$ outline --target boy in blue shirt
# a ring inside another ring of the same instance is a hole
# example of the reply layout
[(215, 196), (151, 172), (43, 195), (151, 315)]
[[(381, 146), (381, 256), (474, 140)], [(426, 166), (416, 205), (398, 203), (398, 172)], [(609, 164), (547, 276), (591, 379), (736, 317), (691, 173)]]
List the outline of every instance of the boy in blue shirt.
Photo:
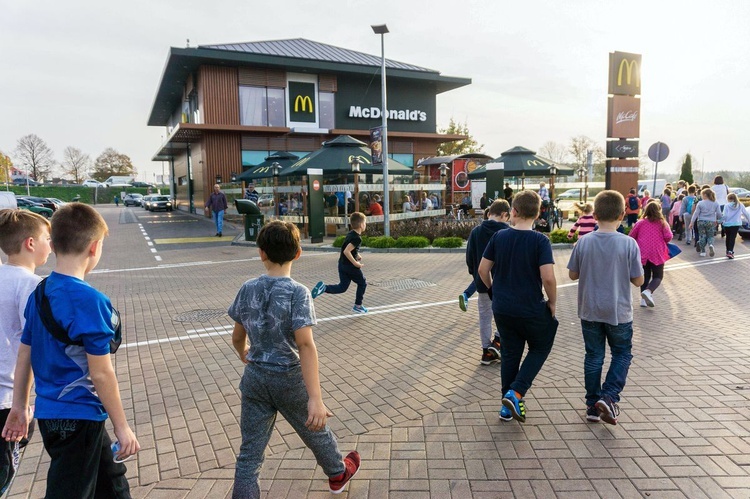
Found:
[[(551, 245), (548, 237), (533, 230), (534, 219), (538, 218), (541, 202), (539, 195), (532, 191), (522, 191), (513, 198), (510, 219), (513, 228), (496, 232), (488, 243), (478, 269), (481, 279), (492, 292), (492, 307), (501, 342), (501, 378), (503, 395), (500, 419), (507, 421), (514, 419), (525, 423), (526, 413), (524, 397), (547, 358), (552, 348), (558, 325), (555, 315), (556, 297), (556, 283)], [(521, 364), (524, 350), (528, 344), (528, 353)], [(542, 287), (547, 297), (546, 302), (542, 293)]]
[(290, 278), (292, 264), (301, 254), (299, 231), (294, 224), (275, 221), (264, 226), (256, 237), (259, 254), (267, 273), (244, 283), (227, 313), (235, 322), (232, 341), (241, 361), (246, 365), (240, 386), (242, 396), (240, 425), (242, 440), (236, 466), (233, 499), (260, 498), (258, 478), (277, 415), (279, 411), (314, 454), (318, 463), (329, 478), (329, 490), (335, 494), (341, 493), (346, 485), (359, 469), (361, 456), (353, 450), (343, 460), (334, 435), (325, 421), (332, 415), (323, 402), (319, 379), (317, 351), (311, 327), (317, 323), (311, 295), (307, 288)]
[[(635, 240), (616, 231), (625, 214), (625, 200), (619, 192), (608, 190), (597, 194), (594, 203), (594, 213), (599, 229), (583, 238), (574, 246), (568, 265), (570, 279), (579, 280), (578, 291), (578, 314), (581, 321), (585, 349), (584, 372), (587, 410), (586, 415), (588, 421), (596, 422), (600, 419), (615, 426), (619, 412), (620, 393), (624, 387), (632, 357), (633, 318), (631, 284), (638, 287), (643, 284), (644, 278), (639, 247)], [(603, 386), (601, 376), (607, 342), (611, 352), (611, 362)]]
[[(26, 323), (21, 339), (15, 376), (13, 403), (3, 435), (7, 440), (17, 440), (26, 435), (28, 424), (28, 404), (33, 372), (36, 388), (35, 414), (45, 448), (51, 458), (47, 478), (46, 499), (107, 497), (130, 498), (129, 485), (125, 477), (126, 467), (113, 459), (123, 460), (136, 453), (140, 446), (125, 417), (118, 386), (110, 356), (110, 342), (114, 337), (119, 319), (108, 298), (85, 282), (84, 277), (95, 268), (101, 256), (103, 241), (108, 232), (105, 220), (91, 207), (81, 203), (72, 203), (58, 209), (52, 220), (51, 242), (56, 255), (55, 269), (45, 282), (45, 292), (54, 320), (67, 332), (71, 341), (82, 342), (82, 346), (62, 343), (42, 323), (36, 291), (29, 298), (25, 312)], [(120, 450), (117, 455), (113, 455), (110, 438), (105, 428), (106, 417), (111, 417)]]

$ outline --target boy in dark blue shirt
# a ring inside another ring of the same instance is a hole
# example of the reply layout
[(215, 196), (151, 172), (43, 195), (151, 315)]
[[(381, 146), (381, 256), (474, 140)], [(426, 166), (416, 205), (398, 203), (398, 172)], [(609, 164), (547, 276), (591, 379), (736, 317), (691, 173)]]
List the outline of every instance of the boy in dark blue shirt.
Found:
[[(45, 448), (51, 458), (47, 478), (46, 498), (55, 499), (106, 497), (130, 498), (125, 466), (119, 462), (138, 452), (140, 446), (126, 419), (110, 355), (110, 343), (119, 324), (119, 318), (108, 298), (84, 281), (85, 275), (95, 268), (102, 254), (102, 243), (109, 230), (101, 215), (90, 206), (80, 203), (72, 203), (58, 209), (52, 221), (51, 240), (56, 256), (55, 270), (45, 281), (45, 291), (54, 319), (67, 333), (71, 340), (83, 345), (66, 344), (58, 340), (45, 327), (40, 316), (36, 291), (29, 298), (25, 312), (26, 322), (22, 336), (15, 376), (13, 404), (3, 435), (7, 440), (17, 440), (26, 435), (28, 424), (28, 405), (33, 371), (36, 389), (35, 413)], [(111, 417), (120, 450), (114, 456), (104, 422)]]
[[(486, 287), (491, 288), (493, 311), (501, 342), (501, 376), (503, 396), (500, 419), (507, 421), (514, 419), (525, 423), (526, 413), (524, 397), (547, 358), (552, 348), (558, 325), (555, 315), (556, 297), (556, 283), (551, 245), (548, 237), (533, 230), (534, 220), (538, 217), (541, 201), (539, 195), (532, 191), (522, 191), (513, 198), (510, 218), (513, 229), (498, 231), (489, 241), (478, 269), (479, 274)], [(526, 344), (529, 350), (525, 359), (521, 362)], [(546, 294), (547, 300), (543, 297), (542, 288)]]
[(343, 243), (338, 264), (339, 283), (335, 285), (327, 285), (322, 281), (317, 283), (311, 292), (313, 299), (324, 293), (333, 294), (345, 293), (353, 280), (357, 286), (355, 301), (352, 311), (356, 313), (364, 314), (368, 312), (367, 308), (363, 306), (363, 298), (367, 284), (361, 268), (363, 267), (359, 253), (359, 249), (362, 240), (361, 235), (366, 227), (366, 216), (360, 212), (353, 212), (350, 217), (350, 224), (352, 229), (347, 235)]

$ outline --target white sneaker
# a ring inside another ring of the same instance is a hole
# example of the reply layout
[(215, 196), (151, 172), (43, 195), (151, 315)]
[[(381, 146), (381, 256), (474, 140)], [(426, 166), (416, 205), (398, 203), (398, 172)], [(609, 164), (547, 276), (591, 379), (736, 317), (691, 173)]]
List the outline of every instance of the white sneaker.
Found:
[(648, 307), (654, 307), (655, 303), (652, 294), (653, 293), (649, 290), (647, 289), (641, 292), (642, 299), (646, 302), (646, 303)]
[(713, 245), (709, 245), (709, 253), (710, 257), (714, 257), (715, 253), (715, 250)]
[(704, 252), (702, 252), (698, 254), (700, 255), (698, 256), (702, 257), (706, 257), (706, 253)]
[(640, 302), (640, 307), (647, 307), (647, 304), (645, 299), (641, 299)]

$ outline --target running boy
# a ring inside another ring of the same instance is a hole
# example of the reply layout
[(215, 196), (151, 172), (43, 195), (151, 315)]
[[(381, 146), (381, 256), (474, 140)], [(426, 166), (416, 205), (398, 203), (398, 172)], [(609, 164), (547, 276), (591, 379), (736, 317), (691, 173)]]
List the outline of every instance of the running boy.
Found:
[(292, 264), (301, 254), (299, 232), (294, 224), (275, 221), (264, 226), (256, 237), (259, 254), (268, 274), (244, 282), (227, 314), (235, 321), (232, 341), (241, 361), (246, 365), (240, 385), (242, 442), (236, 466), (233, 499), (260, 498), (258, 479), (277, 413), (281, 413), (311, 450), (328, 477), (330, 491), (338, 495), (360, 467), (360, 456), (355, 450), (342, 459), (334, 435), (325, 422), (332, 415), (323, 403), (319, 379), (317, 351), (311, 327), (317, 323), (309, 290), (290, 277)]
[[(50, 244), (50, 224), (44, 217), (25, 210), (5, 209), (0, 211), (0, 248), (8, 257), (7, 263), (0, 266), (0, 308), (0, 376), (0, 428), (4, 427), (12, 406), (14, 373), (22, 333), (25, 322), (24, 313), (27, 301), (41, 279), (34, 274), (36, 267), (45, 264), (51, 251)], [(14, 455), (17, 451), (17, 443), (0, 439), (0, 496), (2, 496), (15, 474)]]
[(480, 363), (486, 365), (499, 361), (501, 343), (498, 335), (492, 336), (492, 299), (487, 286), (482, 281), (478, 272), (479, 265), (488, 242), (496, 232), (509, 228), (508, 222), (510, 218), (510, 205), (505, 199), (494, 201), (488, 209), (488, 218), (472, 230), (467, 242), (466, 259), (469, 274), (473, 276), (474, 282), (478, 293), (477, 304), (479, 315), (479, 331), (483, 352)]
[(361, 236), (366, 227), (366, 219), (364, 214), (360, 212), (353, 212), (350, 217), (350, 225), (352, 229), (347, 235), (342, 245), (338, 263), (339, 283), (335, 285), (326, 285), (323, 281), (317, 282), (312, 291), (313, 300), (324, 293), (333, 294), (338, 294), (346, 292), (351, 282), (355, 282), (357, 287), (353, 312), (364, 314), (368, 312), (367, 308), (363, 306), (363, 298), (367, 284), (361, 268), (363, 267), (359, 253), (359, 249), (362, 241)]
[[(45, 281), (45, 293), (54, 319), (78, 345), (62, 343), (42, 324), (37, 297), (40, 288), (30, 296), (25, 312), (26, 324), (22, 335), (15, 375), (13, 404), (3, 435), (8, 440), (20, 440), (27, 432), (29, 394), (33, 371), (36, 388), (36, 407), (35, 412), (45, 448), (51, 459), (48, 472), (45, 498), (130, 497), (125, 465), (114, 462), (114, 458), (124, 459), (138, 452), (140, 446), (125, 417), (118, 386), (110, 356), (110, 344), (119, 325), (118, 315), (107, 297), (84, 281), (85, 275), (95, 268), (101, 256), (103, 241), (108, 231), (105, 221), (92, 207), (81, 203), (71, 203), (58, 209), (52, 220), (51, 243), (56, 255), (55, 269)], [(112, 443), (105, 428), (105, 420), (110, 416), (121, 451), (115, 456), (110, 447)]]
[[(644, 279), (639, 247), (635, 240), (616, 231), (626, 211), (624, 197), (616, 191), (606, 190), (597, 195), (594, 201), (594, 214), (599, 226), (598, 230), (579, 241), (574, 247), (567, 267), (571, 279), (578, 280), (578, 315), (580, 319), (585, 347), (584, 376), (586, 392), (586, 420), (596, 422), (601, 419), (610, 424), (616, 424), (619, 413), (618, 405), (632, 358), (633, 313), (631, 285), (638, 287), (643, 284)], [(610, 345), (611, 361), (603, 386), (601, 380), (606, 342)]]
[[(500, 419), (507, 421), (514, 419), (525, 423), (526, 413), (524, 397), (547, 358), (552, 348), (558, 325), (555, 315), (556, 297), (556, 283), (551, 244), (546, 236), (533, 230), (534, 221), (538, 217), (542, 199), (534, 191), (522, 191), (513, 198), (510, 218), (512, 230), (500, 230), (490, 239), (478, 269), (480, 278), (487, 287), (491, 288), (493, 311), (501, 342), (501, 378), (503, 395)], [(529, 351), (521, 364), (524, 348), (528, 343)], [(546, 302), (542, 293), (542, 287), (547, 297)]]

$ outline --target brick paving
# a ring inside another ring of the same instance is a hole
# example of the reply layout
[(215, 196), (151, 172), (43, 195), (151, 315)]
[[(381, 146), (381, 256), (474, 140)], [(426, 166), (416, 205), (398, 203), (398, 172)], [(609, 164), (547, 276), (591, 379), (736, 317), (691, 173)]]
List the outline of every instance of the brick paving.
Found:
[[(750, 247), (739, 242), (735, 261), (701, 258), (690, 248), (668, 263), (663, 286), (655, 294), (656, 308), (635, 310), (633, 359), (618, 427), (587, 423), (584, 416), (583, 345), (576, 313), (576, 285), (567, 279), (568, 248), (555, 249), (560, 327), (552, 353), (527, 397), (527, 423), (501, 422), (496, 415), (500, 406), (499, 365), (481, 366), (475, 301), (464, 314), (454, 300), (469, 282), (462, 253), (364, 253), (368, 316), (350, 316), (354, 293), (323, 296), (315, 301), (319, 323), (315, 328), (324, 400), (336, 416), (330, 420), (343, 452), (356, 448), (363, 456), (362, 470), (348, 488), (348, 497), (394, 498), (597, 497), (750, 497), (750, 339), (741, 316), (749, 300), (744, 279), (750, 267)], [(231, 320), (223, 314), (242, 282), (264, 271), (254, 248), (230, 246), (227, 242), (162, 247), (154, 246), (163, 261), (155, 261), (140, 227), (152, 238), (194, 235), (213, 228), (210, 222), (147, 224), (164, 219), (102, 207), (111, 229), (102, 262), (88, 281), (109, 295), (122, 313), (126, 346), (114, 356), (125, 409), (143, 449), (127, 466), (134, 498), (221, 498), (231, 496), (234, 462), (240, 441), (238, 384), (243, 368), (230, 345)], [(261, 477), (262, 492), (269, 498), (328, 497), (326, 478), (291, 427), (280, 418), (270, 443)], [(8, 497), (43, 497), (48, 459), (37, 436), (25, 451), (20, 473)], [(293, 277), (307, 286), (337, 278), (335, 253), (307, 251), (293, 267)], [(377, 284), (408, 278), (435, 284), (417, 289), (397, 289)], [(717, 256), (724, 252), (719, 238)], [(53, 257), (41, 273), (51, 269)]]

